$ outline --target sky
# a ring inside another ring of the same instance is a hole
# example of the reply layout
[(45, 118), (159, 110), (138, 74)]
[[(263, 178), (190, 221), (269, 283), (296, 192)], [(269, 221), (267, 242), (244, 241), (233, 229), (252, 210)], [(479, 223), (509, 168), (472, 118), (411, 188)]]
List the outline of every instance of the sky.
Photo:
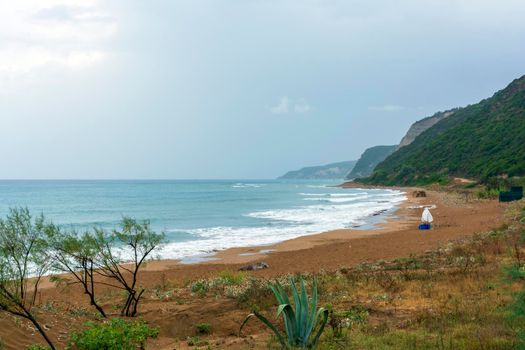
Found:
[(438, 111), (478, 102), (525, 74), (525, 1), (521, 0), (367, 0), (21, 0), (0, 2), (0, 179), (271, 179), (299, 167), (356, 159), (368, 146), (397, 144), (412, 123)]

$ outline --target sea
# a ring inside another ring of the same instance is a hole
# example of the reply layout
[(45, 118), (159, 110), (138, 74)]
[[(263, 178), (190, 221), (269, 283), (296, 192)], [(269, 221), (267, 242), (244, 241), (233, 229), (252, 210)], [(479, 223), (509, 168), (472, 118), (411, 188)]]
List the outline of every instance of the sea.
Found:
[(207, 258), (216, 251), (238, 246), (263, 246), (302, 236), (343, 228), (363, 229), (372, 227), (386, 218), (406, 198), (404, 192), (388, 189), (344, 189), (335, 186), (343, 180), (131, 180), (1, 180), (0, 185), (0, 216), (4, 218), (12, 207), (28, 207), (34, 215), (43, 213), (47, 219), (67, 229), (74, 229), (80, 232), (95, 227), (110, 229), (117, 227), (123, 215), (142, 220), (149, 220), (153, 229), (166, 234), (167, 243), (158, 253), (162, 259), (179, 259), (187, 263), (197, 262)]

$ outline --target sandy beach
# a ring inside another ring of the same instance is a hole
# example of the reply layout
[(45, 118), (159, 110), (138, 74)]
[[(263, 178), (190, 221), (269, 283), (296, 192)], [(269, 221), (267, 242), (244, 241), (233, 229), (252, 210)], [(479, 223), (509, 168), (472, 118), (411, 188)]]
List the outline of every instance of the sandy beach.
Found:
[[(459, 195), (441, 192), (427, 191), (427, 197), (412, 197), (413, 188), (405, 188), (408, 199), (402, 203), (397, 211), (373, 230), (343, 229), (298, 238), (270, 246), (258, 247), (240, 247), (218, 252), (213, 258), (220, 259), (203, 263), (187, 265), (168, 260), (150, 262), (141, 277), (141, 284), (151, 288), (167, 281), (175, 286), (183, 286), (192, 280), (214, 276), (223, 271), (237, 271), (243, 264), (264, 261), (270, 268), (249, 273), (262, 278), (268, 278), (288, 274), (330, 271), (345, 267), (351, 267), (363, 262), (405, 257), (439, 247), (450, 241), (500, 226), (505, 205), (494, 201), (469, 201)], [(180, 304), (175, 301), (162, 302), (146, 299), (141, 306), (140, 316), (147, 321), (161, 327), (161, 334), (152, 348), (163, 349), (173, 349), (174, 339), (183, 339), (189, 334), (196, 323), (203, 320), (213, 320), (215, 337), (233, 338), (246, 311), (240, 310), (233, 301), (193, 298), (191, 302)], [(63, 286), (57, 287), (47, 282), (40, 296), (40, 304), (52, 303), (53, 307), (68, 309), (90, 309), (79, 288)], [(6, 342), (7, 349), (17, 349), (24, 344), (40, 340), (39, 335), (33, 332), (33, 336), (27, 337), (27, 326), (24, 322), (17, 324), (10, 319), (1, 319), (0, 324), (0, 335)], [(65, 341), (67, 333), (83, 322), (82, 318), (76, 318), (66, 313), (60, 313), (49, 319), (46, 326), (53, 337)], [(419, 231), (417, 227), (422, 210), (409, 207), (434, 204), (437, 208), (431, 211), (436, 222), (430, 231)], [(111, 304), (110, 296), (105, 304)]]

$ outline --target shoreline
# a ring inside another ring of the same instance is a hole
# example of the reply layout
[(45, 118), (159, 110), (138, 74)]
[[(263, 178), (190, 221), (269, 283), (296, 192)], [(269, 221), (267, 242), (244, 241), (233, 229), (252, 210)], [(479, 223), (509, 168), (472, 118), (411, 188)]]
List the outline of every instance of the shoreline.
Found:
[[(373, 230), (340, 229), (296, 238), (267, 246), (236, 247), (217, 252), (209, 257), (221, 259), (188, 264), (184, 264), (177, 260), (157, 260), (149, 262), (145, 272), (145, 281), (163, 275), (170, 278), (179, 279), (205, 278), (225, 270), (237, 270), (244, 265), (263, 261), (269, 264), (269, 268), (250, 272), (256, 274), (270, 277), (284, 274), (335, 269), (342, 266), (352, 266), (366, 261), (396, 258), (424, 252), (439, 247), (448, 242), (500, 226), (503, 221), (503, 204), (493, 201), (468, 201), (460, 196), (449, 193), (426, 190), (427, 197), (413, 197), (412, 192), (417, 188), (397, 188), (405, 191), (408, 199), (401, 203), (396, 211), (389, 215), (385, 222), (378, 224)], [(421, 231), (417, 228), (422, 209), (409, 209), (410, 206), (434, 204), (438, 207), (432, 210), (435, 219), (433, 229), (428, 231)]]
[[(391, 259), (424, 252), (428, 250), (438, 248), (448, 242), (500, 226), (503, 221), (504, 204), (488, 200), (465, 201), (461, 196), (454, 196), (450, 193), (426, 190), (427, 197), (413, 197), (411, 192), (421, 189), (412, 187), (381, 187), (404, 191), (407, 199), (402, 202), (380, 222), (371, 229), (346, 228), (306, 235), (268, 245), (232, 247), (214, 253), (193, 263), (184, 263), (182, 259), (159, 259), (148, 261), (143, 270), (141, 281), (144, 285), (156, 284), (160, 279), (187, 280), (212, 277), (223, 271), (236, 271), (244, 265), (265, 262), (270, 268), (248, 272), (268, 277), (292, 273), (311, 272), (336, 269), (342, 266), (349, 267), (367, 261)], [(418, 230), (422, 209), (410, 209), (411, 206), (435, 204), (437, 207), (431, 211), (435, 219), (432, 229), (427, 231)], [(53, 288), (53, 284), (47, 281), (42, 284), (44, 289)]]
[[(304, 235), (271, 244), (233, 247), (211, 253), (180, 259), (160, 259), (149, 262), (147, 269), (151, 271), (161, 271), (175, 266), (216, 265), (227, 265), (248, 264), (262, 261), (273, 253), (281, 253), (307, 249), (341, 240), (349, 240), (371, 236), (399, 230), (417, 220), (417, 215), (407, 208), (415, 203), (419, 204), (420, 200), (410, 197), (410, 193), (416, 188), (401, 188), (380, 187), (386, 189), (394, 189), (402, 192), (407, 198), (393, 208), (381, 213), (380, 221), (367, 223), (361, 226), (368, 228), (343, 228)], [(345, 183), (333, 187), (369, 189), (366, 187), (360, 186), (352, 187), (345, 187)]]

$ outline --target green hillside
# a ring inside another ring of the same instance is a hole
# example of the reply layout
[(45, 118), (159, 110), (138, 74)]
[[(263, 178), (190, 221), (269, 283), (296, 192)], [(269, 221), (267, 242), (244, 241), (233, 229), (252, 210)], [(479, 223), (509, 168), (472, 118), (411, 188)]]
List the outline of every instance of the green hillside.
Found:
[(390, 146), (376, 146), (366, 149), (361, 156), (357, 162), (352, 170), (346, 177), (346, 179), (351, 179), (369, 176), (377, 165), (392, 153), (397, 147), (397, 145)]
[(491, 177), (500, 175), (517, 176), (525, 176), (525, 76), (513, 81), (510, 85), (493, 96), (478, 103), (458, 110), (451, 116), (440, 121), (422, 133), (410, 144), (399, 149), (378, 165), (370, 177), (362, 180), (367, 183), (397, 185), (422, 184), (445, 181), (451, 176), (473, 178), (484, 182)]

